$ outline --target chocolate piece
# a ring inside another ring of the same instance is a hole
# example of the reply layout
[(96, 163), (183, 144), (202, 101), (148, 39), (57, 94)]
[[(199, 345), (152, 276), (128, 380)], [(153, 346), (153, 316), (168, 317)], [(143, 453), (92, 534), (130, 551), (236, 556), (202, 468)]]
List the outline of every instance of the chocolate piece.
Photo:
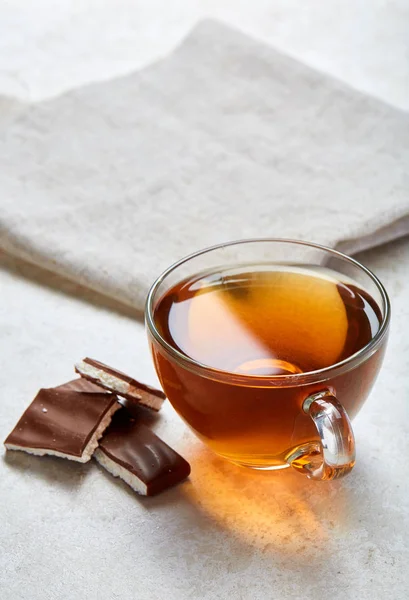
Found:
[(75, 369), (81, 376), (105, 389), (117, 394), (146, 407), (158, 411), (166, 398), (165, 394), (161, 391), (140, 382), (119, 371), (93, 359), (86, 358), (75, 365)]
[(121, 478), (137, 492), (144, 495), (154, 495), (179, 482), (190, 475), (190, 464), (151, 431), (151, 430), (138, 420), (131, 418), (124, 408), (115, 415), (110, 426), (94, 454), (94, 458), (113, 475)]
[(41, 389), (36, 396), (4, 443), (8, 450), (20, 450), (37, 455), (49, 454), (80, 462), (88, 462), (97, 446), (99, 439), (109, 424), (113, 414), (121, 407), (116, 396), (99, 390), (95, 393), (95, 387), (87, 381), (87, 386), (75, 380), (54, 388)]

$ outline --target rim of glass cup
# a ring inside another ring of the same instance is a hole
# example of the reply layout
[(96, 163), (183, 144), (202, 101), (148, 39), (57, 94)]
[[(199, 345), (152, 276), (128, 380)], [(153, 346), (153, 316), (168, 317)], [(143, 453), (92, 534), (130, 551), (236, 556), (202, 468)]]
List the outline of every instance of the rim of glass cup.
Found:
[[(314, 381), (319, 382), (352, 369), (375, 351), (388, 329), (390, 318), (390, 301), (384, 286), (373, 272), (358, 261), (343, 253), (320, 244), (306, 241), (283, 238), (249, 238), (217, 244), (192, 253), (174, 263), (163, 272), (153, 283), (148, 294), (145, 307), (145, 320), (148, 328), (153, 337), (175, 360), (186, 368), (195, 371), (200, 370), (201, 374), (212, 378), (233, 380), (238, 384), (249, 385), (264, 385), (273, 386), (303, 385)], [(381, 296), (384, 310), (381, 326), (371, 341), (358, 351), (345, 359), (332, 365), (317, 370), (286, 375), (247, 375), (219, 369), (192, 359), (175, 348), (164, 339), (156, 328), (153, 316), (153, 306), (156, 292), (158, 288), (168, 275), (184, 264), (201, 255), (230, 246), (269, 242), (300, 245), (321, 250), (347, 261), (366, 273), (375, 284)]]

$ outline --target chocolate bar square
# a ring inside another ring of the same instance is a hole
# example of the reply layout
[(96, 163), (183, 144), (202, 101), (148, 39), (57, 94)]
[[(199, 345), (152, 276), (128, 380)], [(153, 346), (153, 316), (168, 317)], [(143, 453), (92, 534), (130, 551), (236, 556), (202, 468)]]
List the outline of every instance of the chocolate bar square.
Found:
[(138, 419), (133, 418), (127, 412), (125, 408), (115, 415), (109, 428), (101, 440), (97, 449), (94, 454), (94, 458), (113, 475), (122, 479), (138, 493), (144, 495), (154, 495), (183, 480), (190, 474), (190, 466), (188, 462), (155, 434)]
[(75, 380), (54, 388), (41, 389), (31, 404), (26, 410), (13, 430), (4, 442), (7, 450), (19, 450), (41, 456), (47, 454), (61, 457), (80, 462), (88, 462), (97, 446), (100, 438), (110, 422), (113, 414), (120, 408), (117, 397), (113, 394), (103, 392), (91, 383)]

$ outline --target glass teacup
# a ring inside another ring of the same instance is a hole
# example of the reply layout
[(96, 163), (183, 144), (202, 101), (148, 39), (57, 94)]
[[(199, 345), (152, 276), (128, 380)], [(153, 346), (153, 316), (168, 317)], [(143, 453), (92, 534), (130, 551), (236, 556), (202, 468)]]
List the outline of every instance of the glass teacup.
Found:
[(289, 240), (262, 239), (233, 242), (209, 248), (182, 259), (164, 272), (154, 283), (149, 293), (146, 306), (146, 324), (156, 370), (166, 395), (176, 410), (200, 438), (218, 454), (237, 464), (259, 469), (277, 469), (292, 466), (312, 479), (328, 480), (345, 475), (353, 468), (355, 461), (355, 441), (350, 421), (358, 412), (370, 391), (380, 368), (386, 346), (390, 315), (390, 305), (386, 291), (375, 275), (355, 260), (336, 251), (311, 243)]

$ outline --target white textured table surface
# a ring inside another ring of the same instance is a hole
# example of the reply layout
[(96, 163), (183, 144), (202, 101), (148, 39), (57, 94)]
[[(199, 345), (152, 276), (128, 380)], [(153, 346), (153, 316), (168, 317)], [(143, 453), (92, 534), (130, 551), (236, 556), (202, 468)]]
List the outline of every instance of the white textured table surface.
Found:
[[(218, 460), (195, 441), (168, 405), (156, 426), (162, 437), (188, 457), (193, 467), (190, 481), (153, 499), (141, 499), (94, 464), (83, 466), (56, 459), (12, 453), (0, 460), (0, 598), (9, 600), (114, 599), (160, 600), (229, 598), (246, 599), (403, 599), (409, 597), (409, 479), (403, 463), (408, 451), (409, 240), (404, 240), (362, 255), (361, 259), (382, 278), (391, 295), (394, 313), (389, 348), (382, 372), (371, 396), (355, 422), (359, 461), (352, 476), (328, 485), (309, 482), (290, 470), (277, 474), (247, 472)], [(0, 2), (0, 92), (26, 99), (38, 99), (92, 80), (108, 78), (131, 70), (167, 52), (200, 16), (217, 16), (401, 108), (409, 108), (408, 13), (407, 2), (357, 2), (237, 1), (204, 2), (160, 1), (50, 2)], [(146, 381), (155, 383), (142, 325), (116, 305), (36, 269), (2, 257), (0, 323), (2, 365), (1, 374), (0, 436), (4, 439), (39, 387), (61, 383), (72, 376), (72, 362), (88, 354), (127, 370)]]

